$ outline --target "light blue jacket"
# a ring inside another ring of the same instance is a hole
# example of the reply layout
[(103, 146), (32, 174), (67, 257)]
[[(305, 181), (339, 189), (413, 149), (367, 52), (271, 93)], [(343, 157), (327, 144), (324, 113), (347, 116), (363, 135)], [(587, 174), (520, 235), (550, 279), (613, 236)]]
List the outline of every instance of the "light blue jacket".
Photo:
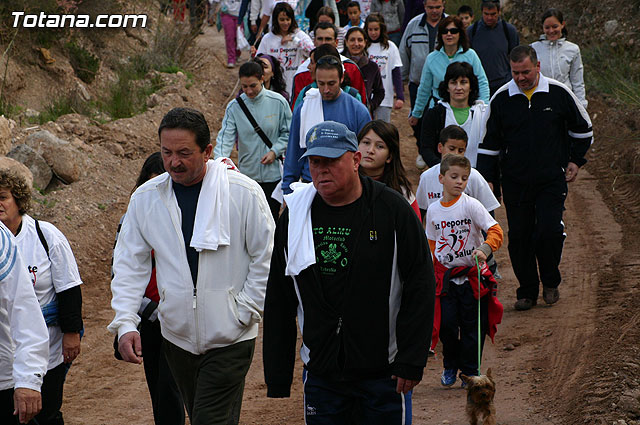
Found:
[(270, 140), (273, 146), (270, 150), (254, 129), (235, 98), (227, 106), (220, 131), (217, 136), (214, 154), (216, 158), (222, 156), (228, 157), (232, 152), (237, 136), (238, 142), (238, 166), (241, 172), (256, 181), (262, 183), (279, 181), (281, 177), (279, 161), (275, 161), (268, 165), (261, 164), (261, 158), (271, 150), (279, 157), (283, 154), (287, 146), (292, 113), (289, 104), (280, 94), (263, 88), (255, 98), (250, 100), (244, 92), (241, 97), (256, 121)]
[[(461, 46), (450, 60), (443, 47), (439, 50), (435, 50), (428, 55), (423, 67), (419, 86), (414, 107), (411, 115), (417, 118), (421, 118), (431, 95), (437, 100), (440, 99), (438, 92), (438, 87), (443, 80), (448, 66), (454, 62), (466, 62), (472, 65), (475, 74), (478, 79), (479, 85), (479, 99), (488, 104), (490, 99), (490, 92), (487, 78), (479, 58), (473, 49), (469, 49), (464, 53)], [(436, 103), (432, 100), (429, 105), (430, 108)]]

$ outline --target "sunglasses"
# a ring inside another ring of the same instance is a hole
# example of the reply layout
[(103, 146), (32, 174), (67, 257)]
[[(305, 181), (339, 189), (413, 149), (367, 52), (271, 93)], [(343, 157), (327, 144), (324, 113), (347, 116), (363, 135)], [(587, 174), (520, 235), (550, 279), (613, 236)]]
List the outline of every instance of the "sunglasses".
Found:
[(441, 31), (442, 35), (449, 33), (453, 35), (459, 34), (460, 33), (460, 29), (455, 27), (453, 28), (446, 28)]
[(337, 57), (327, 55), (322, 57), (318, 60), (316, 62), (317, 65), (322, 65), (326, 64), (335, 65), (341, 65), (341, 62)]

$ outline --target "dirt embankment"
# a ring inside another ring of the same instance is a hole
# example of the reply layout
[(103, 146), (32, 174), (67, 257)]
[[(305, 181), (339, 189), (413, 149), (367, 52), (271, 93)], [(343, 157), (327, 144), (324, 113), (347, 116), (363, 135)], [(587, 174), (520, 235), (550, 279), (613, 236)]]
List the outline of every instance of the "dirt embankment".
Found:
[[(487, 344), (482, 368), (492, 367), (498, 383), (496, 402), (499, 424), (640, 424), (640, 362), (637, 357), (640, 338), (640, 230), (640, 194), (637, 168), (640, 161), (637, 111), (624, 111), (611, 100), (591, 95), (589, 108), (597, 138), (589, 155), (590, 161), (570, 189), (565, 218), (568, 234), (562, 266), (561, 301), (553, 307), (539, 306), (527, 312), (513, 311), (516, 284), (505, 247), (498, 254), (501, 274), (500, 298), (505, 306), (505, 315), (494, 345)], [(225, 70), (223, 35), (208, 27), (197, 44), (205, 59), (194, 72), (193, 82), (183, 75), (161, 74), (166, 86), (156, 94), (147, 113), (102, 125), (77, 115), (63, 117), (57, 122), (41, 126), (66, 139), (77, 137), (83, 141), (90, 160), (84, 179), (69, 186), (58, 185), (45, 195), (37, 194), (34, 215), (53, 223), (65, 233), (74, 249), (85, 285), (83, 289), (86, 335), (83, 341), (83, 352), (75, 363), (67, 380), (63, 410), (68, 424), (151, 424), (150, 404), (141, 368), (113, 360), (110, 336), (105, 329), (113, 314), (110, 308), (109, 271), (114, 232), (143, 159), (158, 148), (156, 130), (162, 116), (172, 107), (186, 105), (203, 110), (209, 122), (214, 138), (219, 128), (226, 100), (235, 85), (235, 71)], [(260, 342), (247, 380), (241, 424), (299, 424), (303, 422), (299, 363), (291, 399), (268, 401), (262, 375)], [(423, 382), (414, 390), (414, 424), (464, 424), (465, 393), (457, 388), (444, 390), (439, 384), (441, 357), (429, 360)], [(416, 152), (405, 118), (409, 109), (394, 112), (392, 119), (401, 131), (403, 160), (414, 183), (420, 175), (413, 165)], [(49, 79), (38, 80), (41, 66), (17, 65), (19, 79), (30, 77), (43, 87), (53, 84)], [(512, 2), (524, 8), (522, 16), (534, 15), (534, 1)], [(16, 145), (31, 131), (24, 128), (14, 134)], [(137, 40), (119, 34), (133, 48), (141, 48)], [(497, 215), (506, 232), (507, 226), (503, 208)], [(600, 24), (601, 13), (591, 15), (595, 26)]]

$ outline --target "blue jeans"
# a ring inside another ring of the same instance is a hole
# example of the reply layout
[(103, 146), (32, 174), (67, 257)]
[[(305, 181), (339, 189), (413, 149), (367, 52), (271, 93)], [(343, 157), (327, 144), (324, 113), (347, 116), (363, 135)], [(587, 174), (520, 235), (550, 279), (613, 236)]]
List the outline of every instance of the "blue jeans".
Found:
[(396, 380), (389, 378), (356, 380), (350, 381), (336, 381), (314, 376), (305, 369), (303, 372), (305, 421), (305, 425), (410, 425), (412, 415), (411, 392), (405, 395), (396, 393)]

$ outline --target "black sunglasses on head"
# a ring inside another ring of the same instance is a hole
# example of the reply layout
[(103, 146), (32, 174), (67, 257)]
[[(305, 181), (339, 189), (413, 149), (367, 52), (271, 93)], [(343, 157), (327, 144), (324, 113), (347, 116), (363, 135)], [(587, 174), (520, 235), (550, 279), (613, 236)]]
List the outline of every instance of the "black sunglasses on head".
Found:
[(341, 61), (337, 58), (334, 56), (327, 55), (322, 57), (318, 60), (316, 62), (317, 65), (322, 65), (326, 64), (335, 65), (341, 65)]
[(449, 33), (453, 35), (458, 34), (460, 33), (460, 29), (455, 27), (453, 28), (446, 28), (441, 31), (442, 35)]

